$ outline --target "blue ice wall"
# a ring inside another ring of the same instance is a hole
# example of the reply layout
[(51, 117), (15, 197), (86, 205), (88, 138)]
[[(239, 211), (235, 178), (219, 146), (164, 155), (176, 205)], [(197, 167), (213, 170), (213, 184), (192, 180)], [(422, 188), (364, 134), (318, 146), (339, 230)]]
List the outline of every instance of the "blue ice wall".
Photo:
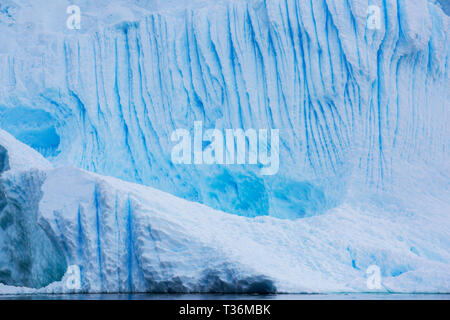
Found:
[(51, 157), (57, 155), (60, 139), (56, 131), (56, 125), (55, 121), (50, 114), (42, 110), (23, 107), (8, 108), (4, 107), (0, 107), (0, 125), (2, 129), (7, 131), (14, 135), (18, 140), (28, 145), (42, 153), (45, 156)]
[[(290, 0), (228, 2), (151, 14), (142, 20), (124, 22), (94, 34), (72, 33), (62, 39), (54, 38), (40, 57), (2, 55), (0, 60), (1, 80), (0, 105), (6, 106), (0, 114), (1, 125), (25, 142), (42, 150), (57, 163), (71, 164), (97, 172), (156, 187), (182, 197), (245, 216), (270, 215), (285, 218), (295, 218), (319, 214), (363, 190), (388, 193), (399, 186), (406, 167), (432, 168), (449, 175), (448, 156), (449, 138), (448, 87), (448, 17), (432, 1)], [(201, 166), (172, 164), (170, 134), (177, 128), (193, 129), (194, 121), (202, 121), (205, 128), (280, 129), (280, 172), (274, 177), (260, 176), (257, 166)], [(367, 9), (370, 4), (378, 5), (382, 16), (380, 29), (367, 28)]]

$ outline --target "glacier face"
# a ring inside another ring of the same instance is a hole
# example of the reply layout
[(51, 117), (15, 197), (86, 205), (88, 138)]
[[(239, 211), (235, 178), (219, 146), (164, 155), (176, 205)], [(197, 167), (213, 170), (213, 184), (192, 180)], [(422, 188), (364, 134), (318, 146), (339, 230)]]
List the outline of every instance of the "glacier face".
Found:
[[(85, 1), (78, 4), (87, 11), (84, 28), (78, 31), (65, 28), (65, 15), (57, 16), (58, 9), (50, 4), (36, 3), (33, 8), (55, 12), (55, 21), (20, 23), (25, 9), (31, 10), (26, 1), (18, 1), (15, 9), (17, 21), (2, 24), (8, 44), (1, 56), (0, 121), (2, 127), (59, 164), (68, 164), (131, 181), (153, 186), (181, 197), (245, 216), (268, 215), (284, 218), (297, 218), (325, 212), (359, 190), (391, 192), (403, 167), (412, 163), (418, 167), (440, 168), (443, 174), (449, 175), (448, 158), (449, 117), (448, 108), (448, 17), (431, 1), (344, 1), (254, 0), (256, 1), (190, 2), (180, 8), (172, 4), (129, 2), (130, 7), (139, 5), (148, 9), (148, 15), (141, 17), (130, 13), (114, 18), (120, 23), (99, 32), (91, 22), (94, 9)], [(194, 121), (202, 121), (206, 128), (280, 129), (280, 173), (274, 177), (262, 177), (254, 166), (174, 166), (170, 160), (172, 130), (179, 128), (192, 129)], [(366, 23), (368, 4), (382, 7), (381, 29), (369, 30)], [(27, 42), (22, 44), (7, 35), (21, 35), (28, 24)], [(112, 4), (105, 9), (111, 19), (117, 11)], [(104, 25), (110, 20), (98, 18)]]
[[(67, 30), (65, 2), (6, 0), (0, 6), (0, 127), (46, 156), (50, 163), (1, 132), (0, 146), (0, 218), (17, 217), (18, 222), (1, 229), (0, 283), (39, 288), (61, 278), (68, 265), (80, 265), (83, 277), (84, 291), (229, 291), (276, 290), (285, 292), (316, 291), (366, 291), (364, 272), (371, 263), (382, 267), (384, 291), (421, 292), (447, 292), (449, 287), (449, 139), (448, 18), (433, 1), (379, 0), (349, 0), (147, 1), (72, 1), (82, 7), (82, 30)], [(182, 166), (171, 163), (171, 133), (177, 128), (191, 129), (195, 121), (202, 121), (205, 128), (280, 129), (280, 172), (274, 176), (261, 176), (257, 166)], [(367, 6), (379, 5), (382, 16), (380, 29), (367, 29)], [(45, 287), (43, 291), (64, 291), (64, 281)], [(21, 257), (13, 255), (16, 242), (26, 249)], [(245, 217), (235, 217), (179, 198)], [(101, 174), (141, 184), (137, 185), (97, 175)], [(52, 19), (43, 19), (39, 12), (51, 12)], [(141, 185), (147, 185), (171, 193), (175, 197)], [(56, 166), (74, 166), (94, 173)]]

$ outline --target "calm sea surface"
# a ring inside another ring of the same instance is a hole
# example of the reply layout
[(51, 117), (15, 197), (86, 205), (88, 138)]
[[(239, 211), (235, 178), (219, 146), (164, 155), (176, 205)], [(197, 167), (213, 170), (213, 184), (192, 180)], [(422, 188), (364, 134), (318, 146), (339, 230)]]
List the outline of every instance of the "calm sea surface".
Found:
[(450, 300), (450, 294), (385, 294), (381, 293), (371, 294), (356, 294), (351, 293), (347, 294), (285, 294), (263, 295), (220, 294), (75, 294), (53, 295), (0, 295), (0, 300), (92, 300), (223, 300), (251, 300), (255, 299), (260, 300), (351, 300)]

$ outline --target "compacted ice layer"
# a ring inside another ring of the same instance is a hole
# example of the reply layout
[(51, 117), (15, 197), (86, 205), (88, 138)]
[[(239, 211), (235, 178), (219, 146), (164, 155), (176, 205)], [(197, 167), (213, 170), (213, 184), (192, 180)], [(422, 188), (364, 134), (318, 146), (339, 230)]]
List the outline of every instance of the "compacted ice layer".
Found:
[[(420, 211), (398, 212), (387, 212), (375, 207), (361, 209), (354, 205), (345, 204), (322, 215), (292, 221), (266, 217), (247, 218), (221, 212), (200, 204), (185, 200), (155, 189), (69, 167), (51, 169), (45, 160), (1, 130), (0, 145), (10, 154), (11, 168), (2, 174), (2, 182), (7, 178), (16, 190), (21, 190), (29, 196), (17, 198), (16, 216), (22, 216), (26, 213), (18, 211), (35, 198), (40, 199), (36, 218), (26, 220), (44, 236), (36, 237), (27, 246), (56, 248), (50, 254), (41, 256), (31, 255), (33, 264), (55, 264), (59, 267), (78, 266), (81, 272), (79, 290), (68, 286), (69, 275), (45, 287), (43, 282), (24, 286), (20, 279), (0, 285), (0, 293), (77, 292), (325, 292), (371, 291), (366, 286), (366, 269), (372, 265), (378, 265), (381, 271), (383, 292), (447, 292), (450, 285), (447, 210), (438, 210), (446, 205), (444, 199), (423, 197), (424, 206), (434, 205), (431, 216)], [(29, 167), (20, 175), (31, 174), (41, 178), (38, 184), (31, 186), (28, 180), (11, 178), (19, 175), (21, 170), (14, 167), (19, 158), (30, 159), (29, 163), (45, 164), (35, 169)], [(38, 269), (34, 271), (18, 269), (1, 255), (0, 264), (5, 265), (24, 278), (46, 274), (44, 270)], [(10, 233), (0, 236), (4, 244), (11, 240)], [(412, 198), (411, 207), (421, 208)], [(25, 253), (31, 250), (24, 246)]]
[(20, 143), (4, 131), (0, 130), (0, 283), (33, 287), (42, 287), (61, 278), (66, 269), (65, 260), (58, 249), (38, 224), (39, 203), (42, 196), (41, 187), (45, 177), (44, 170), (52, 167), (40, 154)]

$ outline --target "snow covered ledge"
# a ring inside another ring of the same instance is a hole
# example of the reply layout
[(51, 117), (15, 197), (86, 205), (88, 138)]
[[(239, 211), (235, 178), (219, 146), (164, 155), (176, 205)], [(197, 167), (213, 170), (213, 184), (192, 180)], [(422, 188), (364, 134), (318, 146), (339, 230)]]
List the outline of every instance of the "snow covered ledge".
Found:
[[(382, 285), (378, 291), (399, 292), (446, 292), (450, 286), (448, 241), (446, 225), (438, 220), (447, 216), (397, 215), (386, 212), (361, 210), (346, 204), (323, 215), (292, 221), (268, 217), (246, 218), (217, 211), (203, 205), (187, 201), (149, 187), (138, 185), (72, 168), (53, 168), (38, 154), (0, 130), (0, 145), (7, 153), (10, 169), (2, 173), (0, 187), (5, 196), (6, 206), (0, 206), (1, 216), (12, 202), (16, 206), (14, 223), (6, 229), (0, 227), (0, 270), (9, 269), (12, 276), (9, 283), (1, 279), (0, 293), (125, 292), (362, 292), (372, 291), (367, 286), (366, 271), (369, 266), (376, 265), (381, 269)], [(23, 269), (8, 259), (3, 248), (9, 244), (12, 250), (30, 253), (27, 258), (32, 267)], [(77, 266), (80, 271), (80, 286), (77, 290), (68, 285), (71, 276), (62, 274), (70, 266)], [(32, 231), (19, 250), (11, 240), (25, 234), (23, 228)], [(17, 224), (17, 217), (22, 218), (22, 224)], [(53, 278), (55, 282), (45, 285)]]

